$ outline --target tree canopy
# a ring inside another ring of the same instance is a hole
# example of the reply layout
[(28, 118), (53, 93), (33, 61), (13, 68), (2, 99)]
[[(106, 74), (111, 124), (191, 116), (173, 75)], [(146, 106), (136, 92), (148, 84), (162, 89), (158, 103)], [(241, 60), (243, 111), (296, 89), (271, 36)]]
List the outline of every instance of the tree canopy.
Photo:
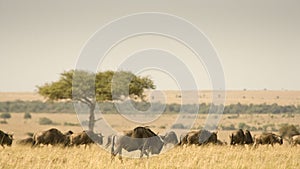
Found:
[(137, 76), (131, 72), (125, 71), (117, 71), (119, 72), (110, 71), (100, 72), (94, 73), (82, 70), (71, 70), (62, 72), (59, 80), (55, 82), (50, 83), (46, 83), (41, 86), (37, 86), (39, 94), (45, 97), (50, 100), (54, 101), (61, 100), (71, 100), (80, 102), (88, 105), (90, 109), (90, 122), (89, 129), (93, 131), (94, 121), (95, 123), (94, 112), (96, 102), (110, 101), (117, 100), (122, 100), (125, 98), (138, 98), (144, 101), (144, 89), (154, 89), (155, 87), (152, 80), (148, 77)]
[(59, 80), (55, 82), (50, 83), (46, 83), (42, 86), (38, 86), (38, 93), (47, 98), (54, 101), (61, 100), (65, 100), (70, 99), (78, 101), (87, 102), (91, 101), (90, 99), (94, 97), (98, 102), (105, 101), (120, 100), (124, 97), (127, 97), (144, 99), (144, 94), (143, 96), (144, 89), (154, 89), (155, 87), (152, 80), (146, 77), (137, 76), (130, 72), (124, 71), (115, 72), (111, 71), (99, 72), (95, 74), (90, 72), (84, 71), (77, 71), (71, 70), (62, 72)]

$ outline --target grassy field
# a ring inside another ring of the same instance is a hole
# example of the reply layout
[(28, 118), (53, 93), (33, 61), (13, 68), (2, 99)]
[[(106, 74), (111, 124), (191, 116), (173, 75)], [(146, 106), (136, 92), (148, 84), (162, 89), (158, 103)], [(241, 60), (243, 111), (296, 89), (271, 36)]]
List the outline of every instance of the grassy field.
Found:
[[(226, 91), (225, 104), (227, 105), (231, 104), (235, 104), (239, 102), (243, 104), (264, 104), (262, 103), (271, 104), (276, 103), (280, 105), (300, 105), (300, 91), (291, 91), (283, 90), (279, 91), (259, 90), (245, 90), (237, 91), (239, 90), (232, 91), (228, 90), (230, 91)], [(36, 93), (32, 92), (0, 92), (0, 101), (5, 101), (24, 100), (28, 101), (35, 100), (44, 100), (44, 98)], [(163, 91), (166, 98), (160, 98), (163, 96), (153, 94), (156, 101), (162, 100), (166, 100), (166, 103), (181, 103), (181, 95), (180, 91), (174, 91), (168, 90), (170, 91)], [(212, 91), (198, 91), (199, 103), (211, 103), (212, 97)], [(190, 94), (195, 93), (195, 91), (186, 92), (188, 97), (190, 92)], [(187, 102), (191, 103), (195, 100), (186, 100)], [(150, 94), (150, 92), (145, 92), (146, 96)]]
[[(279, 168), (300, 168), (300, 146), (296, 147), (291, 147), (285, 139), (282, 146), (277, 145), (273, 147), (269, 146), (260, 146), (256, 149), (249, 147), (216, 146), (192, 147), (175, 148), (165, 152), (160, 155), (149, 158), (137, 159), (125, 158), (123, 165), (116, 157), (115, 161), (111, 162), (111, 157), (109, 152), (95, 145), (90, 148), (84, 149), (83, 147), (77, 148), (45, 147), (32, 149), (30, 146), (26, 147), (16, 144), (16, 141), (26, 137), (28, 132), (32, 133), (38, 131), (46, 130), (53, 127), (57, 128), (62, 131), (71, 130), (78, 133), (84, 129), (80, 126), (71, 126), (64, 123), (79, 124), (78, 118), (76, 114), (71, 114), (59, 113), (55, 114), (39, 113), (31, 113), (32, 118), (25, 120), (24, 113), (11, 113), (12, 117), (7, 120), (7, 124), (0, 124), (0, 129), (10, 133), (14, 133), (14, 142), (12, 146), (4, 149), (0, 148), (0, 168), (108, 168), (195, 168)], [(299, 125), (300, 115), (296, 113), (289, 117), (285, 114), (242, 114), (238, 116), (231, 114), (229, 115), (223, 115), (218, 124), (218, 138), (223, 141), (229, 142), (229, 134), (235, 130), (224, 130), (223, 127), (233, 126), (237, 129), (240, 125), (245, 124), (253, 128), (259, 129), (257, 131), (251, 131), (253, 135), (262, 133), (262, 129), (276, 133), (282, 124), (290, 124)], [(277, 103), (282, 105), (299, 104), (300, 92), (286, 91), (234, 91), (226, 93), (226, 104), (237, 103), (255, 104), (266, 103), (270, 104)], [(102, 132), (104, 136), (111, 134), (108, 129), (102, 126), (103, 122), (107, 122), (111, 127), (120, 132), (131, 129), (141, 124), (135, 123), (120, 115), (114, 114), (101, 115), (103, 119), (96, 123), (96, 131)], [(142, 124), (149, 126), (155, 132), (163, 134), (175, 124), (178, 117), (176, 114), (162, 114), (161, 116), (153, 118), (150, 122)], [(186, 114), (181, 121), (187, 128), (198, 129), (206, 124), (207, 115), (201, 115), (197, 116)], [(29, 93), (17, 94), (19, 93), (0, 93), (0, 101), (6, 101), (19, 99), (24, 100), (42, 100), (43, 98), (35, 94)], [(39, 125), (39, 118), (47, 117), (53, 121), (56, 125)], [(179, 93), (170, 90), (168, 102), (177, 102)], [(211, 98), (209, 92), (203, 92), (200, 99), (203, 102), (208, 102)], [(179, 135), (186, 130), (181, 129), (170, 129), (175, 131)], [(134, 117), (142, 120), (145, 117)], [(106, 142), (106, 136), (104, 138), (104, 145)], [(81, 118), (87, 119), (87, 116)], [(97, 118), (101, 117), (96, 114)]]
[(150, 157), (149, 159), (145, 158), (141, 159), (123, 158), (123, 164), (117, 157), (112, 163), (110, 153), (95, 145), (86, 149), (82, 147), (77, 148), (44, 147), (33, 149), (29, 147), (15, 146), (11, 148), (7, 148), (0, 151), (0, 164), (1, 168), (6, 169), (15, 168), (13, 169), (24, 168), (38, 169), (57, 168), (126, 168), (130, 169), (135, 168), (219, 168), (241, 169), (251, 168), (255, 169), (259, 168), (266, 169), (276, 168), (285, 169), (296, 169), (300, 167), (300, 147), (281, 146), (277, 145), (273, 147), (269, 146), (261, 146), (256, 149), (248, 147), (212, 146), (214, 145), (200, 147), (190, 146), (192, 147), (174, 148), (158, 156)]

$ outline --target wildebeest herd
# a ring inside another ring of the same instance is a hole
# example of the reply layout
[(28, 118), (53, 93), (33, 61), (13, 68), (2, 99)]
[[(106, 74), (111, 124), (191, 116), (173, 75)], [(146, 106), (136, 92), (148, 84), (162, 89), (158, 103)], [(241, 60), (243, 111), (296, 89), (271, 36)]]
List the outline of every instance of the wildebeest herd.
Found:
[[(168, 144), (172, 144), (176, 147), (187, 145), (205, 145), (209, 144), (222, 145), (227, 145), (227, 143), (219, 140), (217, 136), (217, 132), (212, 132), (204, 129), (196, 131), (191, 131), (181, 135), (179, 141), (175, 132), (171, 131), (163, 135), (158, 135), (152, 131), (149, 127), (137, 127), (131, 130), (118, 134), (108, 136), (105, 148), (111, 147), (112, 160), (118, 153), (121, 157), (123, 149), (129, 152), (139, 150), (141, 158), (144, 155), (149, 156), (149, 154), (159, 154), (164, 146)], [(104, 136), (100, 133), (96, 133), (89, 131), (83, 131), (79, 133), (73, 133), (71, 130), (64, 133), (55, 128), (51, 128), (51, 129), (44, 131), (34, 133), (33, 135), (27, 138), (17, 141), (17, 144), (24, 145), (29, 145), (34, 148), (43, 145), (60, 145), (64, 147), (68, 147), (84, 145), (86, 147), (92, 144), (97, 144), (102, 145)], [(230, 141), (230, 145), (252, 145), (254, 149), (260, 144), (266, 144), (273, 145), (277, 143), (281, 145), (283, 141), (282, 137), (273, 133), (263, 133), (259, 135), (252, 136), (250, 131), (240, 129), (229, 135)], [(11, 146), (13, 141), (13, 134), (6, 133), (0, 130), (0, 144), (4, 149), (4, 145)], [(294, 146), (300, 143), (300, 135), (296, 135), (289, 138), (290, 144)]]

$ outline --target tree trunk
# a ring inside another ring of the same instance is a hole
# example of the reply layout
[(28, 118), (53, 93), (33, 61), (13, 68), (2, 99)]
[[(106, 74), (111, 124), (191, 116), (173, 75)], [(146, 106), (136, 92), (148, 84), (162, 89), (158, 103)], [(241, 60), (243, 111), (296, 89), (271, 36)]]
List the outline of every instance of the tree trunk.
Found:
[(90, 107), (89, 125), (89, 131), (93, 132), (94, 131), (95, 119), (95, 111), (94, 113), (96, 104), (94, 103), (88, 107)]

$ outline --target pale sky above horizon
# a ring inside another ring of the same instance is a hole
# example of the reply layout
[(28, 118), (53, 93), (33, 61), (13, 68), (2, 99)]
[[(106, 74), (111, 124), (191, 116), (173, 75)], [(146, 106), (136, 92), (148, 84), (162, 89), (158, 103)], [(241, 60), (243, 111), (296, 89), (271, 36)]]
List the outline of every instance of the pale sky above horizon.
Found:
[[(25, 91), (34, 91), (38, 85), (57, 80), (60, 73), (66, 70), (74, 69), (81, 50), (89, 38), (100, 28), (115, 19), (135, 13), (144, 12), (162, 12), (182, 17), (196, 26), (206, 35), (216, 49), (224, 72), (226, 88), (232, 90), (240, 90), (244, 89), (255, 90), (261, 90), (266, 88), (272, 90), (300, 90), (300, 78), (298, 78), (300, 58), (300, 1), (294, 0), (269, 0), (261, 1), (257, 0), (249, 1), (232, 0), (192, 1), (177, 1), (173, 0), (163, 1), (99, 1), (67, 0), (63, 1), (53, 0), (40, 1), (36, 0), (0, 0), (0, 76), (1, 80), (0, 87), (0, 92)], [(174, 52), (178, 58), (191, 69), (202, 89), (210, 89), (209, 78), (201, 64), (194, 60), (192, 53), (178, 43), (166, 38), (153, 36), (141, 36), (124, 41), (108, 54), (99, 70), (114, 69), (129, 55), (136, 51), (147, 48), (159, 48)], [(140, 74), (151, 76), (160, 89), (176, 89), (176, 81), (172, 77), (157, 71), (145, 71)]]

